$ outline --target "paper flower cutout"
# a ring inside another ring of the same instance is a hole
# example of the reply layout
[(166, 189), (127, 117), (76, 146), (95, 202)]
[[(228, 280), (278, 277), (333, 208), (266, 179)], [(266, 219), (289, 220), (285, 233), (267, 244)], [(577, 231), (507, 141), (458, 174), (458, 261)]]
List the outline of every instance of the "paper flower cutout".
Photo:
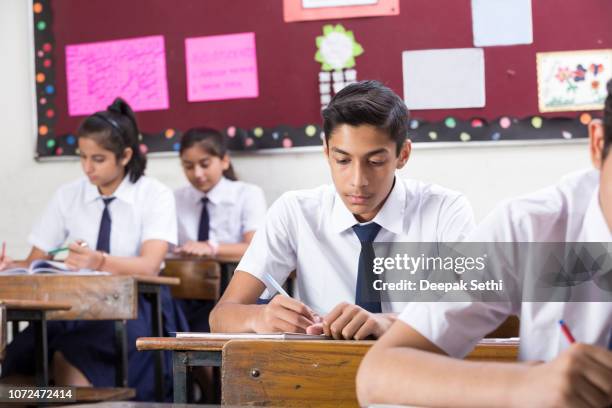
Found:
[(326, 24), (323, 28), (323, 35), (316, 38), (316, 44), (318, 49), (315, 55), (315, 60), (321, 63), (323, 71), (340, 70), (355, 67), (355, 58), (364, 52), (363, 48), (360, 44), (356, 42), (352, 31), (347, 31), (341, 24), (335, 26)]

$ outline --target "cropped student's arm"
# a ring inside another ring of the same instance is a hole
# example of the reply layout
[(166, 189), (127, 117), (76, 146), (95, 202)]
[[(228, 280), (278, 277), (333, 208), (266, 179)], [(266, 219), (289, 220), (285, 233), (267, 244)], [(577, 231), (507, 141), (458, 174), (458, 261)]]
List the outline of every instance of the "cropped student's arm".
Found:
[(8, 269), (13, 268), (25, 268), (29, 267), (30, 263), (36, 260), (41, 259), (51, 259), (51, 257), (44, 251), (34, 246), (26, 259), (22, 261), (15, 261), (11, 258), (7, 256), (0, 260), (0, 270)]
[(467, 361), (450, 358), (432, 343), (411, 327), (398, 320), (393, 326), (370, 350), (362, 362), (357, 375), (357, 394), (361, 405), (380, 403), (401, 404), (434, 407), (479, 407), (502, 406), (515, 407), (534, 406), (543, 407), (566, 406), (605, 407), (612, 402), (612, 353), (601, 348), (579, 344), (573, 345), (556, 359), (547, 364), (492, 363)]
[(139, 256), (131, 257), (125, 257), (105, 255), (101, 252), (86, 247), (82, 247), (76, 243), (71, 243), (69, 246), (70, 251), (68, 256), (65, 261), (66, 265), (74, 269), (86, 269), (101, 270), (115, 274), (124, 275), (157, 275), (168, 249), (168, 243), (162, 240), (152, 239), (142, 243)]
[(267, 305), (260, 305), (254, 304), (265, 289), (265, 285), (258, 279), (246, 272), (236, 271), (231, 281), (220, 300), (212, 311), (210, 317), (211, 332), (254, 332), (259, 333), (282, 332), (305, 332), (306, 328), (314, 323), (314, 316), (312, 310), (297, 300), (277, 294)]

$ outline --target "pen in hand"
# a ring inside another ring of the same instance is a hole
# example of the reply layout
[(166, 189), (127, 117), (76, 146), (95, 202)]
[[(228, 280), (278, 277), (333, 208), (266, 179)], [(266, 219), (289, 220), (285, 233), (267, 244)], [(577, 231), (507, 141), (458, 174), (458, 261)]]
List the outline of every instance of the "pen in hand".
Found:
[(565, 320), (560, 320), (559, 323), (561, 327), (561, 329), (563, 333), (569, 342), (571, 344), (575, 343), (575, 339), (571, 332), (569, 328), (564, 321)]
[[(56, 249), (48, 251), (47, 254), (53, 256), (61, 252), (68, 251), (69, 249), (69, 247), (61, 247)], [(79, 246), (84, 247), (88, 247), (88, 246), (87, 242), (83, 241), (79, 241), (78, 244)]]

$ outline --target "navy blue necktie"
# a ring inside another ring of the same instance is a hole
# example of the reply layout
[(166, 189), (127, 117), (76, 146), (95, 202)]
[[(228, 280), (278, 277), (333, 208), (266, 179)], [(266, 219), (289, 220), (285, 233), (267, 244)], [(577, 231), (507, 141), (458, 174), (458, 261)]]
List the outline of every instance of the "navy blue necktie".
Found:
[(110, 213), (108, 207), (111, 202), (116, 198), (114, 196), (109, 198), (103, 198), (104, 206), (105, 206), (103, 211), (102, 216), (100, 223), (98, 238), (96, 246), (96, 250), (105, 252), (110, 254), (110, 242), (111, 224), (111, 220)]
[(359, 239), (361, 244), (361, 249), (359, 257), (355, 304), (372, 313), (382, 313), (380, 297), (380, 293), (373, 288), (374, 277), (373, 268), (374, 259), (375, 255), (373, 245), (374, 240), (382, 227), (375, 223), (370, 223), (365, 225), (354, 225), (352, 228)]
[(202, 208), (199, 225), (198, 234), (198, 241), (209, 241), (209, 235), (210, 223), (207, 205), (209, 200), (206, 196), (201, 199), (202, 204)]

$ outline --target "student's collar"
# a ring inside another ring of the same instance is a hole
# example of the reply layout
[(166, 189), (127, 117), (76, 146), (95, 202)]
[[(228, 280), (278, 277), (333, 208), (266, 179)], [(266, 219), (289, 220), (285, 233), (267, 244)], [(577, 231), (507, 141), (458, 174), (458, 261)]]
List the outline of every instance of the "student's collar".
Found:
[(599, 200), (599, 186), (597, 186), (590, 199), (590, 201), (585, 214), (582, 226), (579, 236), (579, 242), (612, 242), (612, 235), (603, 214)]
[(199, 202), (203, 197), (207, 197), (211, 203), (216, 205), (221, 203), (228, 204), (235, 202), (235, 192), (232, 186), (232, 182), (225, 177), (221, 177), (218, 183), (207, 193), (201, 191), (196, 189), (195, 187), (191, 186), (191, 190), (193, 194), (194, 201)]
[[(126, 202), (130, 204), (134, 204), (135, 189), (134, 185), (136, 184), (130, 181), (130, 175), (126, 174), (124, 178), (118, 187), (112, 195), (112, 197), (115, 197), (120, 200)], [(88, 181), (87, 182), (85, 193), (85, 202), (92, 202), (103, 197), (99, 192), (97, 187)]]
[[(403, 220), (406, 206), (406, 192), (404, 183), (396, 177), (391, 191), (382, 207), (372, 221), (378, 223), (383, 228), (398, 235), (402, 233)], [(337, 192), (335, 193), (332, 210), (331, 225), (334, 232), (340, 233), (350, 228), (358, 222), (355, 217), (348, 209)]]

